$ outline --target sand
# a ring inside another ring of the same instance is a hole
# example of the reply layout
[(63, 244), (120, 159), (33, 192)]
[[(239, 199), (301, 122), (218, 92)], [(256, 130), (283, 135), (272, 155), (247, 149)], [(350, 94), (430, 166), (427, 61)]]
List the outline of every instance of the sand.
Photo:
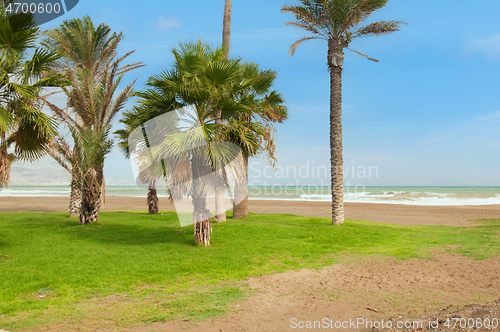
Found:
[[(498, 293), (500, 289), (500, 280), (498, 273), (500, 266), (500, 258), (496, 257), (485, 260), (479, 260), (447, 254), (436, 253), (431, 260), (412, 259), (405, 261), (398, 261), (393, 258), (377, 258), (358, 262), (352, 261), (326, 267), (320, 270), (302, 270), (250, 278), (244, 281), (257, 293), (246, 301), (233, 304), (237, 311), (221, 317), (200, 322), (179, 320), (134, 327), (126, 331), (133, 332), (186, 331), (195, 332), (225, 332), (274, 331), (279, 332), (299, 330), (312, 331), (384, 331), (388, 329), (374, 329), (366, 328), (366, 321), (378, 322), (391, 320), (395, 326), (398, 322), (422, 322), (422, 326), (437, 319), (442, 320), (452, 316), (477, 319), (495, 318), (499, 319)], [(307, 322), (319, 321), (323, 323), (324, 319), (333, 321), (333, 326), (312, 328), (300, 328), (300, 325), (307, 326)], [(357, 321), (362, 318), (365, 322), (354, 328), (335, 328), (335, 322)], [(464, 310), (460, 305), (476, 303), (474, 310)], [(440, 330), (455, 331), (457, 330), (443, 328), (444, 320), (440, 325)], [(485, 310), (484, 304), (488, 304), (496, 310)], [(421, 329), (413, 328), (404, 331), (416, 331)], [(389, 329), (393, 331), (401, 331), (404, 329)]]
[[(345, 203), (345, 218), (352, 220), (363, 220), (375, 222), (405, 225), (436, 225), (459, 226), (472, 226), (477, 224), (470, 220), (480, 219), (500, 219), (500, 205), (468, 206), (424, 206), (363, 203)], [(290, 214), (329, 218), (331, 214), (331, 206), (329, 202), (294, 201), (279, 201), (249, 200), (249, 212), (258, 213)], [(69, 197), (0, 197), (0, 212), (37, 211), (45, 212), (56, 211), (67, 211), (69, 201)], [(107, 196), (105, 205), (102, 209), (103, 211), (124, 210), (147, 210), (146, 198), (111, 196)], [(160, 198), (160, 211), (174, 211), (174, 205), (166, 198)]]

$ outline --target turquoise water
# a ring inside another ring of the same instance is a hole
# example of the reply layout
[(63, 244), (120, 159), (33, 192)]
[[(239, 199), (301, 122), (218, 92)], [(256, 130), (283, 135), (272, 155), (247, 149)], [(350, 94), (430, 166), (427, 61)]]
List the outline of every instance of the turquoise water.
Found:
[[(421, 205), (483, 205), (500, 204), (500, 187), (393, 187), (344, 187), (344, 201), (349, 202), (374, 203)], [(249, 187), (249, 199), (278, 200), (319, 201), (331, 201), (330, 187), (304, 186), (274, 186), (270, 187)], [(70, 191), (68, 186), (54, 186), (48, 187), (34, 186), (32, 187), (12, 187), (0, 189), (0, 197), (49, 196), (69, 196)], [(125, 186), (111, 186), (106, 188), (106, 194), (112, 196), (145, 197), (147, 193), (147, 187)], [(167, 197), (166, 189), (158, 188), (159, 196)]]
[[(70, 186), (64, 186), (10, 186), (9, 188), (0, 188), (0, 197), (12, 197), (35, 196), (70, 196)], [(145, 197), (148, 191), (147, 187), (125, 186), (112, 186), (110, 187), (106, 187), (106, 194), (112, 196)], [(164, 194), (166, 195), (166, 190)]]
[[(421, 205), (481, 205), (500, 204), (500, 187), (392, 187), (344, 187), (344, 201), (349, 202), (375, 203), (398, 204)], [(278, 199), (312, 201), (331, 201), (330, 187), (303, 186), (299, 187), (284, 187), (276, 186), (274, 187), (258, 187), (250, 188), (249, 193), (249, 198), (260, 199)]]

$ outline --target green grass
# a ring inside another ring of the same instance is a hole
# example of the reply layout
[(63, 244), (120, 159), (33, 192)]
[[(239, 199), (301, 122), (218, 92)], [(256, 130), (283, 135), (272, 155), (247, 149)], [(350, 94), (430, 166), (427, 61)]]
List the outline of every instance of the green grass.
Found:
[[(251, 276), (304, 268), (317, 268), (337, 262), (344, 254), (390, 256), (402, 259), (428, 257), (434, 248), (442, 248), (478, 259), (500, 254), (500, 228), (496, 223), (466, 228), (435, 226), (402, 226), (347, 220), (343, 226), (332, 226), (327, 219), (286, 215), (262, 215), (252, 214), (247, 218), (214, 225), (210, 247), (194, 246), (193, 226), (181, 228), (174, 213), (152, 216), (145, 213), (129, 212), (102, 212), (100, 222), (94, 225), (80, 226), (65, 213), (32, 213), (0, 213), (0, 329), (10, 329), (73, 319), (85, 319), (92, 312), (105, 311), (96, 316), (117, 321), (123, 325), (186, 317), (190, 319), (199, 319), (221, 315), (228, 311), (230, 303), (242, 299), (247, 292), (236, 283)], [(110, 308), (101, 304), (111, 302)]]
[(475, 220), (476, 223), (489, 224), (500, 224), (500, 219), (479, 219)]

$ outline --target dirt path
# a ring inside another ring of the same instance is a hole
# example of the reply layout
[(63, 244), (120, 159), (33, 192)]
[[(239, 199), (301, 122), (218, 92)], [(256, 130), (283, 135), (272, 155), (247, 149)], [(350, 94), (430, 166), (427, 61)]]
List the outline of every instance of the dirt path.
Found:
[[(333, 265), (320, 270), (305, 270), (288, 272), (248, 279), (245, 283), (257, 290), (257, 294), (242, 302), (235, 305), (239, 310), (227, 316), (200, 322), (190, 322), (178, 321), (153, 324), (129, 329), (128, 331), (193, 331), (228, 331), (232, 332), (247, 331), (296, 331), (300, 330), (317, 331), (338, 330), (335, 325), (350, 321), (363, 322), (358, 326), (340, 330), (371, 330), (368, 320), (375, 324), (392, 319), (394, 326), (398, 321), (415, 320), (427, 325), (430, 318), (435, 319), (436, 312), (452, 317), (454, 311), (467, 304), (476, 303), (477, 310), (469, 308), (461, 309), (463, 314), (492, 319), (492, 315), (499, 319), (498, 311), (492, 311), (490, 307), (497, 308), (494, 299), (500, 298), (500, 257), (479, 261), (464, 257), (447, 254), (436, 254), (433, 260), (421, 260), (413, 259), (406, 261), (384, 258)], [(488, 311), (481, 307), (481, 303), (489, 303)], [(314, 321), (321, 322), (322, 327), (317, 323), (314, 329)], [(312, 328), (306, 328), (308, 321)]]

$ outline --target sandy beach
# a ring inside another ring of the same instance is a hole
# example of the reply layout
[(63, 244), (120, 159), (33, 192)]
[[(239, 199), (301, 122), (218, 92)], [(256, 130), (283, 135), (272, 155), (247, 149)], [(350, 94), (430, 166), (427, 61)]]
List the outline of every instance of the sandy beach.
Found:
[[(500, 205), (464, 206), (425, 206), (390, 204), (356, 203), (345, 203), (345, 218), (352, 220), (363, 220), (375, 222), (405, 225), (432, 225), (465, 226), (478, 225), (470, 220), (479, 219), (493, 219), (500, 218)], [(298, 215), (329, 218), (331, 212), (330, 202), (296, 201), (249, 200), (249, 212), (260, 213), (293, 214)], [(59, 211), (67, 211), (69, 197), (0, 197), (0, 212), (38, 211), (42, 212)], [(147, 210), (145, 198), (114, 196), (107, 196), (105, 205), (102, 209), (103, 211), (124, 210)], [(159, 204), (161, 211), (174, 211), (174, 205), (166, 198), (161, 197)]]

